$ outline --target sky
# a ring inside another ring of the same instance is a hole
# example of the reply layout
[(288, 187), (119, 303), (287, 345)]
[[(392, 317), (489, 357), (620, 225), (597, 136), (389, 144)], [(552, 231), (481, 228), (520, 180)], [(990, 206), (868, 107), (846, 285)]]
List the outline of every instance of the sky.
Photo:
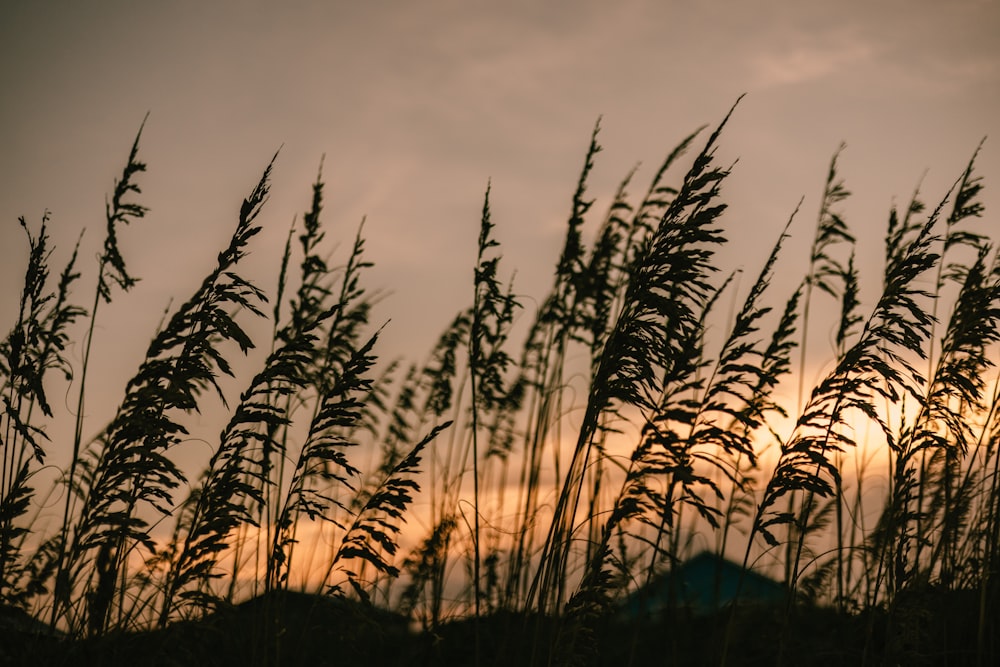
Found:
[(791, 286), (802, 274), (829, 159), (843, 141), (840, 170), (854, 196), (843, 206), (875, 284), (888, 207), (905, 203), (921, 177), (928, 201), (940, 198), (965, 166), (982, 137), (989, 135), (977, 163), (985, 179), (987, 216), (1000, 205), (994, 182), (1000, 178), (1000, 15), (999, 0), (732, 1), (654, 0), (351, 2), (165, 2), (5, 0), (0, 9), (0, 329), (12, 325), (27, 253), (19, 215), (37, 232), (43, 212), (50, 211), (55, 267), (64, 264), (82, 228), (80, 302), (90, 303), (104, 222), (104, 203), (147, 111), (139, 155), (149, 170), (138, 178), (149, 216), (120, 232), (122, 253), (140, 284), (102, 311), (94, 344), (95, 386), (90, 428), (104, 425), (171, 299), (182, 303), (210, 269), (233, 229), (240, 204), (277, 150), (271, 194), (246, 272), (272, 295), (287, 228), (306, 209), (321, 157), (327, 197), (324, 221), (342, 260), (362, 218), (371, 268), (365, 285), (384, 292), (375, 320), (391, 320), (382, 337), (381, 354), (421, 359), (455, 312), (470, 302), (480, 212), (487, 183), (504, 256), (501, 268), (529, 309), (549, 288), (590, 132), (600, 117), (602, 146), (590, 185), (598, 221), (621, 178), (641, 162), (631, 193), (640, 194), (664, 157), (683, 137), (704, 124), (716, 125), (745, 92), (719, 144), (719, 161), (736, 164), (723, 190), (731, 246), (720, 255), (725, 266), (756, 272), (800, 198), (804, 198), (785, 262)]

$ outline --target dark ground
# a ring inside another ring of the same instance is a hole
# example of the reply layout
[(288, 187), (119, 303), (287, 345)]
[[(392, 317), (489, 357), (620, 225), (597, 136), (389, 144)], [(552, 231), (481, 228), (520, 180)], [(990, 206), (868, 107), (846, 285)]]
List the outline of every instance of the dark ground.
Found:
[[(72, 641), (40, 633), (24, 616), (0, 614), (0, 665), (91, 665), (133, 667), (186, 665), (249, 666), (413, 666), (476, 665), (475, 621), (466, 619), (443, 624), (432, 631), (414, 631), (397, 615), (353, 602), (288, 593), (221, 610), (197, 622), (179, 622), (159, 631)], [(940, 594), (932, 591), (901, 602), (891, 615), (881, 610), (856, 616), (821, 608), (797, 608), (786, 622), (783, 606), (740, 608), (729, 638), (727, 664), (736, 667), (756, 665), (996, 665), (1000, 652), (997, 628), (987, 628), (980, 643), (978, 619), (981, 599), (973, 592)], [(730, 612), (723, 611), (713, 615), (672, 614), (649, 619), (596, 618), (585, 625), (497, 612), (479, 621), (479, 663), (482, 667), (528, 665), (574, 665), (619, 667), (657, 665), (720, 665)]]

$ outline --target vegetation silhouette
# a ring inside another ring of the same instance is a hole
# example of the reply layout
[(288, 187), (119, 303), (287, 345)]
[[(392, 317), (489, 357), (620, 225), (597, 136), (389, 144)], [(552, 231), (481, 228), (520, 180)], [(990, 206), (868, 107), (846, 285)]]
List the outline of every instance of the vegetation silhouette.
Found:
[[(109, 201), (90, 308), (77, 304), (78, 252), (54, 277), (47, 212), (37, 229), (22, 218), (29, 254), (14, 325), (0, 344), (0, 660), (8, 664), (442, 664), (510, 665), (995, 664), (1000, 657), (1000, 380), (994, 364), (1000, 333), (1000, 263), (984, 215), (975, 153), (951, 189), (928, 208), (918, 190), (905, 207), (888, 212), (882, 281), (866, 306), (854, 235), (845, 217), (840, 146), (830, 162), (805, 277), (776, 281), (797, 206), (745, 293), (718, 251), (727, 243), (723, 189), (733, 167), (720, 166), (715, 152), (736, 105), (702, 141), (703, 128), (685, 137), (664, 161), (638, 200), (629, 194), (636, 171), (628, 173), (597, 224), (587, 185), (600, 149), (596, 124), (578, 178), (551, 290), (531, 313), (502, 271), (487, 185), (468, 298), (423, 362), (380, 361), (362, 224), (343, 261), (334, 263), (325, 235), (322, 163), (307, 213), (290, 229), (271, 299), (242, 269), (268, 195), (273, 159), (240, 207), (232, 237), (198, 288), (160, 324), (115, 413), (91, 442), (82, 437), (91, 351), (101, 305), (125, 298), (138, 279), (117, 241), (148, 213), (140, 198), (140, 127)], [(175, 459), (191, 421), (215, 394), (229, 412), (202, 473), (192, 477)], [(230, 406), (221, 379), (239, 376), (237, 359), (255, 347), (248, 322), (269, 318), (268, 353)], [(804, 383), (819, 328), (833, 325), (829, 371), (812, 388)], [(38, 496), (55, 452), (70, 453), (55, 486), (64, 493), (52, 522)], [(56, 383), (73, 386), (76, 414), (57, 415), (47, 395)], [(47, 433), (56, 419), (72, 420), (72, 442), (51, 442)], [(877, 451), (886, 486), (878, 507), (869, 489), (880, 482), (869, 451)], [(72, 364), (66, 352), (81, 330), (82, 361)]]

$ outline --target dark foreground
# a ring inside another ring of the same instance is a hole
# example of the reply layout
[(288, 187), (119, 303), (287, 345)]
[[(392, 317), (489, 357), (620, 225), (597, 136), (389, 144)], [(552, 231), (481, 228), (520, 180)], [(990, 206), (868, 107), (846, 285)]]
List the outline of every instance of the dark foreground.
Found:
[(412, 630), (400, 616), (359, 604), (295, 594), (251, 602), (219, 612), (197, 622), (180, 622), (158, 631), (114, 636), (95, 640), (70, 640), (30, 631), (10, 618), (0, 626), (0, 665), (96, 665), (132, 667), (191, 665), (365, 666), (479, 665), (486, 666), (531, 665), (639, 666), (656, 665), (720, 665), (724, 646), (728, 643), (726, 665), (996, 665), (1000, 654), (997, 627), (979, 628), (980, 598), (972, 594), (927, 594), (893, 610), (853, 615), (815, 608), (797, 609), (786, 621), (783, 607), (742, 609), (735, 615), (727, 641), (730, 612), (696, 616), (686, 612), (646, 619), (607, 617), (582, 623), (498, 613), (480, 620), (477, 658), (476, 624), (471, 619), (446, 623), (431, 631)]

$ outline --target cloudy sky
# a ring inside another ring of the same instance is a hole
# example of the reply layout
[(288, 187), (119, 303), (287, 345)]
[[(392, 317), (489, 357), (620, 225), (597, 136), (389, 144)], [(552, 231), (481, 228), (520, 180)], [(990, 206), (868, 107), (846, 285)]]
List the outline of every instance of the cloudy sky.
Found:
[(119, 394), (170, 299), (184, 300), (201, 280), (233, 229), (239, 205), (279, 146), (272, 192), (248, 272), (270, 291), (289, 223), (308, 206), (311, 181), (324, 154), (329, 235), (347, 244), (365, 215), (370, 287), (387, 291), (378, 317), (391, 320), (382, 351), (422, 356), (452, 314), (469, 301), (479, 215), (488, 178), (506, 272), (517, 270), (516, 286), (528, 306), (548, 288), (591, 127), (602, 116), (601, 145), (591, 187), (600, 214), (626, 171), (642, 162), (633, 193), (638, 194), (668, 151), (694, 128), (719, 121), (741, 93), (746, 93), (722, 139), (719, 155), (726, 163), (740, 159), (724, 191), (733, 246), (726, 261), (754, 272), (800, 197), (806, 197), (787, 261), (793, 276), (801, 275), (811, 234), (828, 160), (842, 140), (847, 143), (840, 167), (854, 196), (844, 210), (875, 259), (890, 204), (907, 199), (922, 175), (928, 199), (939, 198), (959, 174), (982, 137), (990, 135), (979, 160), (988, 211), (1000, 207), (1000, 3), (996, 0), (734, 1), (654, 0), (351, 2), (151, 2), (7, 0), (0, 11), (0, 323), (5, 331), (12, 323), (26, 255), (20, 215), (36, 229), (45, 210), (51, 211), (56, 265), (63, 263), (83, 227), (81, 301), (90, 301), (105, 201), (143, 116), (149, 112), (140, 155), (150, 166), (140, 181), (149, 217), (121, 233), (123, 255), (142, 283), (103, 313), (94, 347), (102, 381)]

